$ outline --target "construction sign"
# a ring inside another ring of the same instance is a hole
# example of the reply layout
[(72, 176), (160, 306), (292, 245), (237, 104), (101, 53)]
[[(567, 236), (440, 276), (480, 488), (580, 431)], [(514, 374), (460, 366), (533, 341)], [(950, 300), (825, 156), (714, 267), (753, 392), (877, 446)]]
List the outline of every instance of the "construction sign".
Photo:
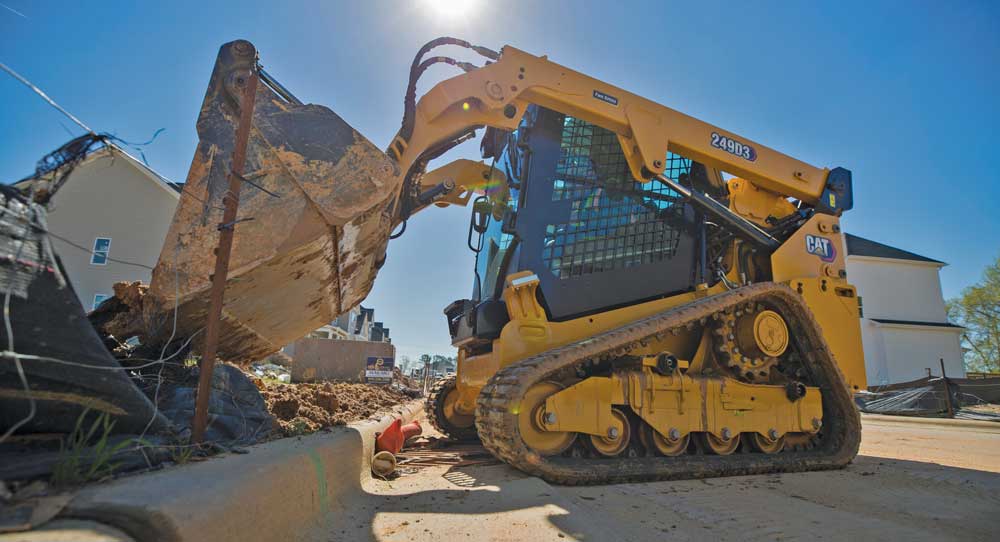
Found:
[(380, 384), (388, 384), (392, 382), (392, 376), (394, 364), (394, 359), (387, 357), (368, 357), (366, 362), (365, 379), (367, 383)]

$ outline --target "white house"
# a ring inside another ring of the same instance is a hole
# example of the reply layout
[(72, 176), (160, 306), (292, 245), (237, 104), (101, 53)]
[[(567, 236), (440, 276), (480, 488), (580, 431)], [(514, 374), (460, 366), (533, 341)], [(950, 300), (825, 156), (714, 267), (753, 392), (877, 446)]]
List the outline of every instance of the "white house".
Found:
[[(310, 333), (307, 337), (312, 338), (384, 342), (391, 342), (389, 335), (390, 330), (381, 322), (374, 322), (374, 309), (358, 305), (341, 315), (331, 322)], [(292, 354), (286, 347), (286, 353)]]
[[(64, 185), (56, 192), (49, 204), (48, 223), (54, 247), (66, 270), (69, 279), (85, 311), (90, 311), (105, 299), (113, 295), (112, 287), (115, 282), (140, 280), (148, 284), (180, 197), (180, 185), (170, 182), (139, 160), (115, 147), (106, 146), (90, 154), (72, 170)], [(35, 179), (29, 178), (15, 184), (21, 189)]]
[(868, 385), (872, 387), (918, 379), (927, 376), (929, 372), (940, 376), (940, 360), (944, 361), (948, 377), (965, 377), (963, 351), (960, 342), (963, 328), (949, 322), (941, 289), (939, 271), (946, 263), (856, 236), (846, 234), (848, 280), (858, 288), (863, 314), (861, 324)]

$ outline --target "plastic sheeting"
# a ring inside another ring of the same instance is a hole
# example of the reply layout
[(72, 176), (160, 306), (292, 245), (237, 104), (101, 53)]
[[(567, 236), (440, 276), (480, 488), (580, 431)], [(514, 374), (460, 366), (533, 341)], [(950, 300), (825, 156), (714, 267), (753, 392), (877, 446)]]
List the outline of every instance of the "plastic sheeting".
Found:
[[(72, 431), (76, 421), (84, 410), (107, 412), (115, 422), (115, 432), (141, 432), (148, 425), (153, 432), (165, 430), (168, 421), (154, 412), (152, 403), (137, 388), (121, 366), (109, 353), (91, 326), (46, 236), (46, 212), (40, 205), (26, 201), (8, 189), (0, 199), (0, 304), (9, 294), (10, 326), (0, 324), (0, 343), (4, 352), (0, 364), (0, 435), (15, 426), (19, 433), (66, 433)], [(6, 350), (18, 353), (29, 390), (25, 389), (14, 355)], [(32, 415), (32, 398), (36, 407)]]
[[(875, 388), (855, 394), (855, 401), (862, 412), (885, 414), (937, 417), (946, 416), (948, 411), (945, 381), (942, 377), (927, 377), (919, 380)], [(951, 399), (956, 418), (975, 419), (994, 421), (1000, 421), (1000, 415), (991, 413), (971, 410), (967, 407), (991, 403), (1000, 405), (1000, 378), (982, 379), (949, 379), (947, 388), (951, 395)]]
[[(245, 445), (255, 443), (269, 436), (276, 426), (276, 422), (268, 411), (264, 400), (258, 389), (246, 374), (233, 365), (219, 364), (214, 368), (208, 411), (209, 418), (205, 437), (207, 441), (227, 445)], [(161, 392), (160, 410), (175, 426), (183, 437), (189, 435), (194, 411), (197, 382), (197, 371), (193, 371), (190, 379), (182, 385), (170, 386)]]

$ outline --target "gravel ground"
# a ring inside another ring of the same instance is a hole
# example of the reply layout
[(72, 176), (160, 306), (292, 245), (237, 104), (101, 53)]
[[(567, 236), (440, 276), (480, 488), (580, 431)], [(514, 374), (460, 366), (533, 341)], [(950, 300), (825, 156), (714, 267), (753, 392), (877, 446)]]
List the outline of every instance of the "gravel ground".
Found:
[(553, 486), (500, 464), (463, 464), (460, 458), (426, 466), (389, 481), (372, 480), (366, 484), (366, 495), (316, 530), (315, 540), (437, 541), (444, 540), (514, 541), (541, 540), (633, 541), (658, 540), (936, 540), (996, 540), (1000, 522), (1000, 424), (910, 420), (865, 416), (861, 454), (847, 469), (835, 471), (574, 488)]

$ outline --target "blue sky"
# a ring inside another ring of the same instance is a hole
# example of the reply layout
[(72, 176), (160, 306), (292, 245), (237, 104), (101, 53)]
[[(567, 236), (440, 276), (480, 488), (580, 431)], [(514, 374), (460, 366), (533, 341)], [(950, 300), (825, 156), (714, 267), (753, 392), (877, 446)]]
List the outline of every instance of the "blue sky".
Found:
[[(151, 166), (175, 181), (185, 179), (196, 142), (194, 124), (219, 44), (239, 37), (255, 42), (267, 69), (303, 100), (329, 106), (382, 148), (398, 128), (407, 70), (417, 48), (437, 35), (452, 35), (495, 48), (510, 43), (768, 145), (815, 165), (848, 167), (854, 173), (855, 207), (843, 220), (849, 232), (948, 262), (941, 275), (946, 298), (979, 279), (983, 267), (1000, 254), (1000, 179), (996, 165), (1000, 148), (1000, 2), (732, 2), (698, 6), (669, 2), (472, 2), (468, 9), (439, 10), (431, 0), (348, 2), (257, 1), (225, 2), (64, 2), (0, 0), (0, 60), (27, 76), (93, 128), (142, 142), (160, 128), (167, 129), (145, 152)], [(441, 308), (471, 292), (472, 256), (465, 247), (467, 209), (429, 210), (410, 221), (408, 233), (390, 245), (389, 258), (367, 303), (390, 328), (401, 354), (451, 353)], [(0, 180), (13, 181), (31, 172), (37, 158), (80, 131), (4, 73), (0, 78)], [(444, 68), (428, 71), (421, 88), (454, 72)]]

